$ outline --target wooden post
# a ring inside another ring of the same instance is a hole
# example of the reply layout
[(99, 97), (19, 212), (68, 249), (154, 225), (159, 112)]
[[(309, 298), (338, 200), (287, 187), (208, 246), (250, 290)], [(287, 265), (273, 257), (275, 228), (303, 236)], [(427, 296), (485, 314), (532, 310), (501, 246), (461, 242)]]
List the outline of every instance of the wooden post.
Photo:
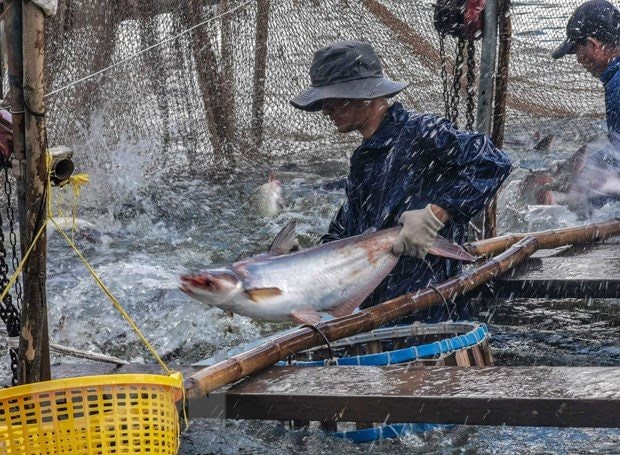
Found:
[[(47, 146), (44, 116), (45, 111), (44, 94), (44, 54), (45, 46), (44, 15), (41, 9), (30, 1), (24, 1), (22, 7), (23, 35), (23, 52), (25, 124), (25, 142), (26, 158), (24, 179), (27, 183), (25, 195), (26, 209), (26, 219), (20, 219), (21, 229), (25, 229), (26, 247), (29, 247), (35, 236), (43, 224), (47, 215), (46, 185), (47, 179)], [(50, 379), (49, 342), (47, 335), (46, 274), (46, 234), (44, 230), (42, 235), (37, 242), (24, 269), (24, 286), (19, 353), (20, 383), (30, 383)]]
[(478, 131), (490, 136), (492, 125), (493, 103), (493, 91), (495, 75), (496, 61), (497, 33), (497, 4), (498, 0), (486, 0), (484, 12), (484, 28), (480, 61), (480, 72), (478, 92), (477, 118), (476, 127)]
[(255, 152), (259, 151), (262, 144), (264, 110), (265, 88), (267, 64), (268, 46), (269, 5), (269, 0), (258, 0), (257, 5), (256, 31), (255, 42), (255, 58), (253, 88), (252, 123), (251, 127)]
[(491, 131), (491, 136), (493, 141), (496, 146), (501, 148), (503, 146), (505, 122), (509, 63), (512, 34), (512, 28), (510, 12), (511, 4), (511, 0), (499, 0), (498, 11), (499, 45), (497, 58), (498, 62), (497, 67), (498, 67), (495, 85), (493, 125)]
[[(497, 28), (497, 8), (498, 0), (486, 0), (484, 12), (484, 28), (481, 53), (476, 126), (477, 131), (481, 132), (490, 137), (493, 123), (493, 94), (496, 66)], [(475, 229), (470, 230), (470, 239), (488, 238), (495, 235), (494, 229), (489, 232), (488, 226), (495, 226), (495, 205), (493, 198), (484, 210), (471, 221)], [(488, 217), (493, 218), (487, 222)]]
[[(497, 72), (495, 85), (494, 108), (491, 137), (495, 145), (499, 148), (503, 146), (507, 92), (509, 62), (512, 28), (510, 14), (511, 0), (499, 0), (498, 8), (499, 42)], [(484, 227), (484, 238), (491, 238), (497, 236), (497, 196), (494, 196), (485, 208)]]

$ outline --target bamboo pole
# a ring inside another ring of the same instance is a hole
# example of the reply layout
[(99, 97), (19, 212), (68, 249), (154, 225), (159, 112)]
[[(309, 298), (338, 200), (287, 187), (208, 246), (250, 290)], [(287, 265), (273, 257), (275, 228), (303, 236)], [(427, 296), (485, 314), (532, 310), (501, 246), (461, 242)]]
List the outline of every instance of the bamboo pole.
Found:
[(70, 347), (52, 343), (50, 343), (50, 348), (53, 352), (64, 355), (69, 356), (108, 363), (119, 365), (127, 365), (130, 363), (128, 361), (112, 356), (107, 355), (78, 349)]
[(579, 244), (602, 240), (618, 235), (620, 235), (620, 218), (616, 218), (605, 222), (581, 226), (526, 233), (520, 233), (510, 234), (494, 238), (467, 243), (463, 247), (474, 256), (491, 256), (503, 251), (522, 239), (526, 237), (532, 237), (537, 239), (541, 249), (551, 249), (570, 244)]
[[(23, 36), (23, 51), (26, 164), (25, 168), (26, 194), (26, 220), (20, 220), (21, 228), (26, 230), (27, 247), (31, 244), (36, 234), (42, 227), (47, 215), (46, 195), (47, 177), (47, 145), (44, 115), (45, 111), (44, 94), (44, 56), (45, 44), (44, 15), (41, 9), (32, 2), (26, 1), (22, 4)], [(51, 379), (47, 325), (46, 284), (46, 235), (44, 230), (34, 248), (24, 269), (24, 295), (22, 307), (19, 359), (20, 383), (30, 383)]]
[[(527, 237), (507, 251), (470, 271), (461, 274), (444, 282), (413, 293), (404, 295), (384, 303), (348, 316), (320, 323), (316, 327), (331, 341), (369, 331), (389, 322), (437, 304), (469, 291), (510, 269), (527, 258), (538, 249), (537, 239)], [(185, 386), (188, 399), (194, 399), (205, 395), (220, 387), (238, 380), (273, 364), (297, 352), (324, 343), (323, 338), (312, 328), (302, 328), (292, 333), (277, 338), (249, 351), (235, 356), (199, 371), (187, 379)]]

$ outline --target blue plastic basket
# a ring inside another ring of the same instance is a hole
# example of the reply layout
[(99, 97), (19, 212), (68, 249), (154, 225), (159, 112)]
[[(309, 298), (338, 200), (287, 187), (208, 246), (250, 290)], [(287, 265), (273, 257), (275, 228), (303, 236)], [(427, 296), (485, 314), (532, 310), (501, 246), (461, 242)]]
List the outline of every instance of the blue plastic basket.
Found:
[[(391, 341), (397, 338), (418, 337), (424, 335), (435, 335), (451, 333), (463, 333), (451, 337), (430, 343), (415, 345), (405, 348), (376, 353), (316, 360), (291, 360), (278, 362), (278, 365), (313, 366), (339, 365), (344, 366), (382, 366), (406, 363), (423, 359), (431, 359), (441, 355), (446, 355), (459, 350), (470, 348), (486, 340), (489, 336), (487, 327), (484, 323), (467, 322), (430, 324), (415, 323), (410, 325), (383, 328), (331, 343), (331, 348), (336, 351), (340, 348), (357, 344), (362, 344), (372, 341)], [(315, 349), (303, 351), (309, 357), (319, 350)]]
[[(287, 362), (278, 362), (280, 366), (290, 365), (311, 367), (332, 365), (347, 366), (386, 366), (439, 358), (460, 350), (471, 348), (488, 339), (489, 333), (486, 324), (474, 322), (449, 322), (434, 324), (424, 324), (417, 322), (410, 325), (389, 327), (382, 328), (334, 342), (329, 344), (333, 353), (346, 352), (348, 347), (356, 345), (363, 349), (368, 342), (381, 342), (384, 352), (372, 353), (315, 360), (300, 360), (291, 359)], [(364, 429), (341, 431), (330, 433), (334, 437), (347, 439), (357, 443), (368, 442), (388, 438), (395, 438), (414, 433), (421, 433), (431, 430), (452, 428), (453, 424), (436, 424), (416, 423), (414, 424), (393, 424)], [(439, 336), (449, 334), (453, 336), (429, 343), (409, 346), (401, 349), (384, 350), (394, 344), (395, 339), (413, 339), (428, 335)], [(311, 358), (315, 356), (325, 356), (325, 348), (316, 348), (301, 352), (301, 356)]]

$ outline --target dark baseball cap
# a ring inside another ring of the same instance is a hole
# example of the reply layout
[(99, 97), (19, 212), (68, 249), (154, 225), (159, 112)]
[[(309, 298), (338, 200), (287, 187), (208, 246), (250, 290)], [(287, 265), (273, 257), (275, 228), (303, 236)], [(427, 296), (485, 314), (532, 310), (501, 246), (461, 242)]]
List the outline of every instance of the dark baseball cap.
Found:
[(607, 44), (618, 44), (620, 41), (620, 10), (609, 2), (605, 0), (591, 0), (577, 7), (566, 26), (567, 39), (551, 54), (554, 59), (558, 59), (568, 54), (574, 54), (576, 45), (590, 37), (598, 39)]
[(322, 100), (333, 98), (350, 99), (374, 99), (382, 97), (391, 97), (407, 87), (407, 83), (393, 81), (383, 76), (381, 63), (370, 44), (358, 41), (340, 41), (315, 51), (313, 62), (310, 69), (311, 87), (300, 93), (290, 101), (293, 106), (302, 110), (314, 112), (321, 110), (322, 106)]

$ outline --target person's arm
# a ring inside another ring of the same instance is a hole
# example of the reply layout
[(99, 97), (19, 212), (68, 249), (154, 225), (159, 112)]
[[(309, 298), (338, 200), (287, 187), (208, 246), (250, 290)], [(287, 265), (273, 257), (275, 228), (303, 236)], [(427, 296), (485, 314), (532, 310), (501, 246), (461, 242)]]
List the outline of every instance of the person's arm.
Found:
[(430, 151), (435, 151), (434, 157), (439, 164), (437, 172), (437, 182), (439, 186), (434, 200), (423, 209), (407, 211), (400, 216), (399, 223), (403, 226), (393, 246), (394, 255), (404, 254), (424, 259), (431, 245), (446, 222), (452, 218), (461, 223), (465, 223), (478, 212), (495, 193), (511, 171), (511, 164), (505, 154), (493, 146), (490, 140), (480, 133), (459, 132), (447, 121), (431, 115), (419, 117), (417, 127), (422, 138), (421, 145)]
[(611, 144), (616, 147), (620, 146), (620, 78), (616, 76), (611, 79), (605, 88), (606, 121), (608, 130), (608, 137)]
[(448, 211), (437, 205), (431, 203), (430, 207), (435, 217), (444, 224), (450, 219), (451, 219), (451, 216)]
[(435, 152), (434, 157), (439, 164), (437, 179), (439, 186), (436, 198), (430, 202), (446, 211), (459, 223), (466, 223), (485, 206), (508, 176), (512, 168), (511, 164), (507, 156), (493, 145), (490, 139), (481, 133), (456, 130), (447, 120), (428, 115), (420, 119), (424, 145)]

